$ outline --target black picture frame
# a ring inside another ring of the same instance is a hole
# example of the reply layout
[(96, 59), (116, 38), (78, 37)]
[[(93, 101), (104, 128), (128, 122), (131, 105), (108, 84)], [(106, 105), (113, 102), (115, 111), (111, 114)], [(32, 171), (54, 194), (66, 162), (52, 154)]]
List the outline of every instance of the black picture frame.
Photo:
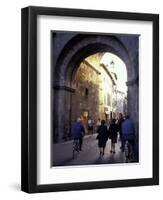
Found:
[[(22, 19), (21, 24), (21, 73), (22, 80), (21, 81), (21, 152), (21, 190), (29, 193), (46, 192), (65, 191), (72, 190), (95, 189), (105, 188), (126, 187), (136, 186), (159, 185), (159, 14), (132, 13), (124, 12), (103, 11), (95, 10), (69, 9), (63, 8), (38, 7), (32, 6), (22, 9), (21, 16)], [(57, 184), (37, 185), (37, 123), (37, 73), (37, 27), (37, 16), (40, 15), (63, 16), (80, 17), (110, 19), (136, 20), (141, 21), (151, 21), (153, 24), (153, 178), (145, 178), (125, 180), (99, 181), (92, 182), (72, 183)]]

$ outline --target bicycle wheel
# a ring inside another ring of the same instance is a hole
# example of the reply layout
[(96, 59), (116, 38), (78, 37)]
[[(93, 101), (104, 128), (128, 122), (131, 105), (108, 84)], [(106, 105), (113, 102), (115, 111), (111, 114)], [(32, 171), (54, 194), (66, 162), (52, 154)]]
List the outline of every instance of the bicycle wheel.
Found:
[(73, 148), (72, 156), (74, 160), (75, 158), (75, 150)]
[(73, 144), (73, 151), (72, 154), (74, 160), (75, 158), (79, 152), (79, 140), (75, 140)]
[(126, 140), (124, 148), (125, 158), (125, 162), (128, 163), (129, 161), (130, 150), (129, 146), (129, 142), (127, 141)]

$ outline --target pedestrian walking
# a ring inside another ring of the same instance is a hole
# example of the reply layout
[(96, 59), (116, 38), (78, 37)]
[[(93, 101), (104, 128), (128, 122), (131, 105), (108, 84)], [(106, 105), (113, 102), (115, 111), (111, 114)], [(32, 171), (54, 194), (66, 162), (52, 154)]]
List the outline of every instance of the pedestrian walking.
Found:
[(108, 132), (109, 132), (109, 139), (111, 139), (111, 148), (110, 152), (112, 153), (116, 153), (115, 149), (115, 145), (117, 142), (117, 137), (119, 129), (117, 124), (116, 123), (116, 119), (112, 119), (111, 124), (110, 124)]
[(97, 132), (98, 129), (101, 124), (101, 122), (100, 117), (97, 121), (96, 126), (96, 134)]
[(85, 132), (84, 126), (82, 125), (81, 120), (79, 117), (76, 122), (73, 124), (72, 131), (73, 140), (76, 141), (74, 140), (79, 140), (79, 149), (81, 152), (82, 149), (83, 139)]
[(101, 124), (98, 128), (97, 132), (98, 134), (96, 139), (98, 140), (98, 144), (100, 152), (100, 156), (104, 155), (104, 154), (106, 143), (108, 139), (108, 135), (107, 126), (105, 124), (105, 120), (103, 120), (102, 119)]
[(94, 122), (92, 118), (90, 117), (88, 120), (88, 132), (89, 134), (93, 134), (93, 128)]
[(119, 116), (118, 121), (119, 135), (120, 136), (121, 144), (120, 148), (123, 152), (124, 149), (124, 146), (122, 138), (122, 123), (124, 122), (124, 118), (122, 113), (120, 113)]

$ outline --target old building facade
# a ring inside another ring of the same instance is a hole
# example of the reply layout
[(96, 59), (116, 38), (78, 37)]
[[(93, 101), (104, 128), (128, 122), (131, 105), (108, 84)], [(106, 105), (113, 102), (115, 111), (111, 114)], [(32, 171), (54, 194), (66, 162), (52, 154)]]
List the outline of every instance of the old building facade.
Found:
[(126, 66), (127, 74), (127, 110), (134, 122), (138, 131), (138, 106), (139, 102), (138, 89), (138, 49), (139, 43), (137, 35), (110, 35), (82, 34), (59, 32), (55, 32), (52, 40), (54, 41), (52, 58), (53, 62), (52, 69), (53, 74), (52, 83), (52, 106), (53, 110), (52, 115), (53, 142), (58, 142), (63, 141), (66, 137), (71, 135), (71, 126), (73, 121), (79, 116), (86, 117), (91, 116), (95, 121), (99, 118), (104, 118), (109, 117), (110, 113), (113, 109), (113, 103), (115, 80), (114, 78), (106, 67), (100, 64), (101, 57), (104, 53), (109, 52), (115, 54), (123, 60)]
[(72, 94), (71, 113), (70, 123), (68, 128), (70, 133), (72, 124), (75, 122), (78, 117), (80, 117), (85, 127), (86, 133), (87, 135), (88, 131), (87, 127), (88, 125), (88, 119), (90, 118), (93, 120), (94, 124), (94, 128), (96, 128), (96, 125), (99, 119), (103, 119), (107, 121), (111, 118), (113, 110), (112, 106), (113, 102), (111, 101), (113, 101), (112, 97), (113, 97), (115, 92), (114, 89), (115, 83), (111, 74), (108, 69), (106, 70), (100, 63), (100, 58), (101, 58), (103, 54), (99, 53), (98, 53), (84, 59), (81, 63), (78, 69), (73, 77), (72, 84), (73, 89), (74, 87), (74, 91)]

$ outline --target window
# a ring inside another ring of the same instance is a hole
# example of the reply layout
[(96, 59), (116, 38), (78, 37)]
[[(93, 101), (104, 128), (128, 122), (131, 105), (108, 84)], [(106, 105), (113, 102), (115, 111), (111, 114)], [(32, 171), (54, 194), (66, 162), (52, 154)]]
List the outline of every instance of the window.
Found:
[(88, 92), (89, 94), (88, 88), (85, 88), (85, 97), (88, 97)]

